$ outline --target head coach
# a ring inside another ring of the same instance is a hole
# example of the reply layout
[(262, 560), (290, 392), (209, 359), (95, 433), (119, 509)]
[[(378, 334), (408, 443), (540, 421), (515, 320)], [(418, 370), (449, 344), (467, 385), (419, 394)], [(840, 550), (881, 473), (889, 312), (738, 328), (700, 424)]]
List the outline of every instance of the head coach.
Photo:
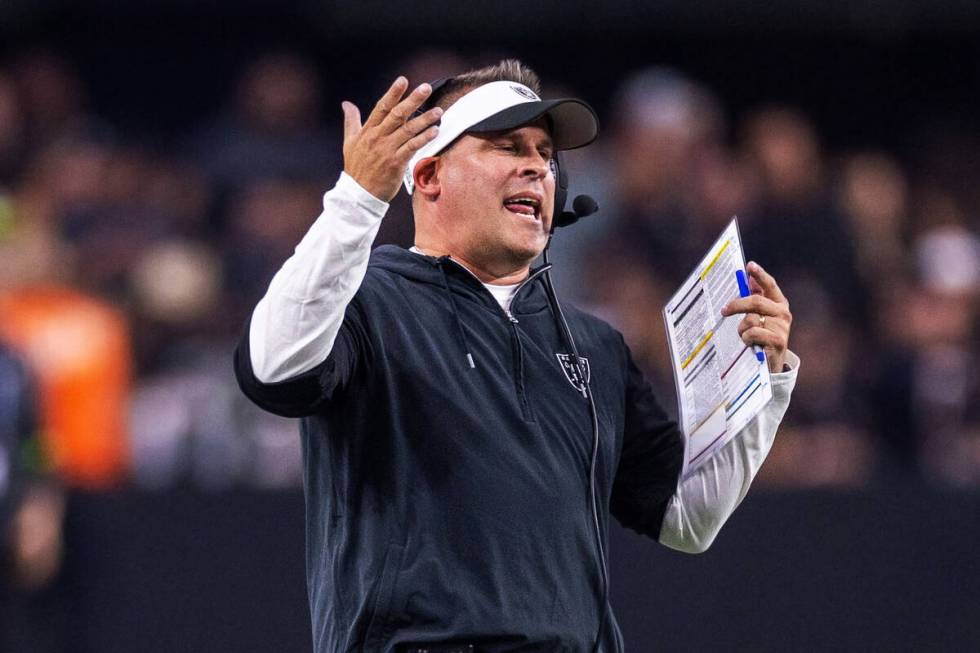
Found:
[[(546, 247), (555, 220), (569, 220), (555, 154), (591, 143), (599, 133), (595, 113), (576, 99), (540, 100), (538, 76), (520, 62), (511, 60), (411, 90), (400, 76), (363, 121), (355, 105), (344, 102), (344, 173), (323, 199), (323, 210), (256, 306), (234, 361), (242, 390), (258, 405), (280, 415), (301, 417), (307, 525), (306, 546), (309, 599), (316, 653), (351, 651), (485, 652), (622, 650), (622, 638), (610, 605), (605, 553), (610, 518), (667, 546), (690, 552), (704, 551), (743, 497), (771, 445), (795, 382), (798, 360), (787, 348), (791, 314), (775, 280), (754, 263), (748, 266), (754, 295), (730, 303), (727, 314), (746, 313), (739, 326), (745, 342), (767, 347), (775, 398), (758, 418), (697, 472), (681, 481), (683, 446), (678, 426), (667, 418), (616, 330), (593, 316), (558, 303), (545, 266), (530, 267)], [(402, 182), (411, 195), (416, 232), (411, 250), (388, 246), (370, 250), (380, 222)]]

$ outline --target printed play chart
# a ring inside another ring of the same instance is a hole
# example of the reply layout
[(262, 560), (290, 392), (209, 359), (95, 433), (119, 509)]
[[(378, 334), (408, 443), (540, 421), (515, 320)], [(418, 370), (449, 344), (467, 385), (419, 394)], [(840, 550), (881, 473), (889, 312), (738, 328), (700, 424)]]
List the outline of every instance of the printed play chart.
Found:
[(681, 429), (685, 436), (685, 455), (683, 476), (689, 475), (729, 441), (758, 414), (772, 397), (769, 371), (762, 349), (745, 346), (736, 329), (744, 314), (723, 317), (719, 311), (729, 301), (748, 294), (744, 257), (736, 219), (733, 219), (690, 276), (670, 300), (663, 311), (671, 352), (672, 365), (677, 389)]

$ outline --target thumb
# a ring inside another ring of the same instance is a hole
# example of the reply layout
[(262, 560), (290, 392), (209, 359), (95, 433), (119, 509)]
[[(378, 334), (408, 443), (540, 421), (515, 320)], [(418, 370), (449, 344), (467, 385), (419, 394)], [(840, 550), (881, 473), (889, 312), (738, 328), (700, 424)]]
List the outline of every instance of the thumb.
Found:
[(362, 127), (360, 111), (353, 103), (346, 101), (342, 102), (344, 117), (344, 139), (347, 143), (358, 134)]

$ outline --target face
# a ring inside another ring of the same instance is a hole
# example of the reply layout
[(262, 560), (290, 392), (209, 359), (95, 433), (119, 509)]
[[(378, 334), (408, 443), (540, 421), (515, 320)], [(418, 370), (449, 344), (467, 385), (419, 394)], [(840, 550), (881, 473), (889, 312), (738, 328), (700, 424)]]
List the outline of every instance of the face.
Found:
[(440, 220), (451, 252), (489, 271), (508, 272), (529, 265), (545, 248), (551, 225), (554, 199), (555, 181), (550, 164), (553, 151), (552, 142), (543, 119), (510, 131), (485, 134), (466, 134), (441, 155), (438, 165)]

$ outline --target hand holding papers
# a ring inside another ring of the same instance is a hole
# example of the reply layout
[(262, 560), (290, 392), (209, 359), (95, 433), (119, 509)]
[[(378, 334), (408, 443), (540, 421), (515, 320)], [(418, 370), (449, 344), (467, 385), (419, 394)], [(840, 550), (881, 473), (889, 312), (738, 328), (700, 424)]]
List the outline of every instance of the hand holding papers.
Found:
[(689, 474), (726, 443), (760, 412), (772, 397), (769, 369), (761, 349), (756, 352), (743, 341), (738, 331), (741, 314), (722, 316), (721, 309), (732, 300), (748, 294), (744, 274), (745, 262), (736, 220), (733, 219), (705, 257), (663, 309), (678, 395), (681, 429), (685, 436), (684, 477)]

